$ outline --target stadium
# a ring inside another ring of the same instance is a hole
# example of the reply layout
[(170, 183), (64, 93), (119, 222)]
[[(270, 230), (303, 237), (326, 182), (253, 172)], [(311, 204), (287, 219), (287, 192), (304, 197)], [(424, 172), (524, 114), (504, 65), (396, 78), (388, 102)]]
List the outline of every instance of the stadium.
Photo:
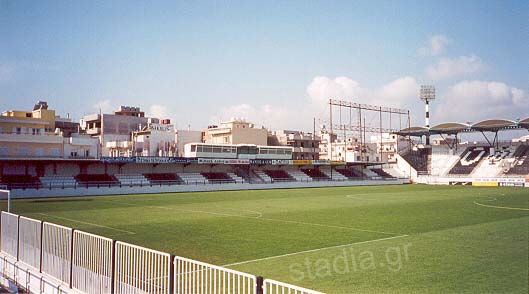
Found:
[[(6, 281), (30, 292), (106, 293), (350, 293), (352, 286), (360, 292), (397, 291), (414, 291), (419, 279), (427, 279), (428, 261), (440, 256), (430, 248), (438, 246), (448, 260), (437, 265), (452, 267), (453, 258), (465, 256), (461, 275), (471, 274), (476, 268), (487, 268), (487, 274), (496, 277), (479, 276), (481, 290), (496, 292), (515, 292), (526, 287), (526, 244), (529, 177), (529, 144), (527, 136), (509, 141), (498, 140), (498, 133), (529, 130), (529, 119), (517, 120), (492, 119), (472, 124), (444, 123), (430, 127), (427, 108), (425, 126), (407, 127), (376, 137), (375, 142), (366, 142), (364, 126), (336, 124), (332, 121), (333, 110), (342, 113), (342, 107), (382, 113), (386, 108), (331, 100), (329, 127), (323, 126), (318, 135), (295, 132), (269, 132), (241, 119), (233, 119), (199, 133), (205, 138), (197, 143), (185, 136), (180, 144), (182, 157), (178, 157), (178, 132), (165, 120), (147, 118), (147, 126), (124, 136), (139, 141), (117, 141), (113, 120), (134, 124), (143, 115), (138, 107), (120, 107), (111, 118), (97, 122), (95, 133), (86, 122), (82, 132), (66, 134), (59, 127), (51, 134), (33, 127), (47, 117), (56, 118), (45, 102), (38, 102), (32, 111), (22, 113), (33, 132), (26, 134), (24, 124), (10, 128), (18, 132), (3, 134), (3, 157), (0, 161), (4, 200), (1, 222), (2, 270)], [(453, 292), (451, 272), (435, 270), (437, 283), (429, 280), (426, 291)], [(4, 126), (19, 122), (20, 112), (3, 113), (0, 122)], [(460, 137), (470, 133), (483, 134), (483, 142), (462, 142)], [(458, 282), (457, 291), (474, 290), (476, 279)], [(67, 153), (56, 152), (53, 143), (58, 138)], [(381, 134), (385, 131), (382, 121), (369, 131)], [(410, 267), (412, 278), (400, 276), (402, 267)], [(433, 95), (431, 87), (423, 87), (419, 96)], [(385, 279), (398, 275), (399, 283), (391, 284)], [(433, 245), (447, 238), (456, 243)], [(499, 234), (508, 238), (508, 243), (495, 239)], [(508, 271), (494, 264), (510, 263)], [(387, 109), (394, 113), (410, 114), (405, 110)], [(505, 283), (498, 283), (497, 275), (504, 275)], [(150, 134), (149, 142), (139, 136), (143, 133)], [(150, 146), (158, 146), (155, 154), (151, 155)]]
[[(162, 3), (76, 3), (69, 6), (50, 2), (28, 5), (0, 0), (0, 25), (10, 40), (0, 48), (0, 80), (1, 105), (0, 126), (0, 293), (143, 294), (300, 294), (401, 293), (529, 293), (529, 94), (520, 88), (495, 80), (509, 77), (515, 85), (522, 75), (505, 56), (518, 57), (518, 49), (505, 48), (513, 34), (511, 22), (519, 19), (520, 6), (513, 3), (440, 3), (414, 7), (407, 3), (324, 3), (278, 5), (249, 3)], [(483, 48), (469, 55), (449, 56), (469, 48)], [(491, 13), (505, 21), (490, 27)], [(4, 62), (4, 56), (30, 61)], [(396, 71), (414, 72), (395, 79)], [(453, 35), (431, 34), (439, 28)], [(362, 76), (363, 84), (346, 76)], [(435, 9), (448, 9), (439, 18)], [(369, 84), (393, 79), (382, 86)], [(314, 77), (307, 87), (305, 77)]]

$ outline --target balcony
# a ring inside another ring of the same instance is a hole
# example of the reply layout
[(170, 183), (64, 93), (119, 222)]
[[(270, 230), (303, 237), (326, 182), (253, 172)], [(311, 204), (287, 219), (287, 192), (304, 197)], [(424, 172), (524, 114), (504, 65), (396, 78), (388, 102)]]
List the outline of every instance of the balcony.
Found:
[(133, 145), (131, 141), (110, 141), (112, 142), (107, 142), (105, 146), (107, 148), (119, 148), (128, 149), (132, 148)]
[(101, 134), (101, 128), (91, 128), (93, 129), (87, 129), (86, 132), (88, 135), (97, 135)]
[(98, 141), (97, 138), (78, 137), (70, 137), (72, 138), (68, 138), (69, 142), (70, 145), (81, 146), (94, 146), (98, 145)]
[(293, 152), (300, 153), (318, 153), (320, 152), (320, 148), (304, 147), (295, 147), (293, 151)]
[(207, 132), (210, 135), (214, 135), (227, 134), (231, 133), (231, 129), (229, 128), (216, 128), (214, 129), (208, 129)]
[(34, 134), (27, 134), (5, 133), (0, 133), (0, 142), (19, 143), (38, 143), (59, 144), (63, 144), (63, 136), (52, 133), (38, 134), (32, 135)]

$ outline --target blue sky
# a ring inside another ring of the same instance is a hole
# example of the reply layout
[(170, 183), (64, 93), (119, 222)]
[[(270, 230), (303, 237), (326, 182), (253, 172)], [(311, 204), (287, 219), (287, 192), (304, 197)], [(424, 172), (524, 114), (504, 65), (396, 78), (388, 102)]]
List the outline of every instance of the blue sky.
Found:
[(202, 128), (211, 123), (234, 116), (244, 117), (266, 127), (311, 129), (313, 116), (326, 119), (325, 100), (332, 97), (366, 103), (374, 103), (411, 109), (414, 123), (422, 123), (422, 106), (416, 96), (418, 84), (432, 83), (437, 86), (439, 99), (433, 105), (433, 123), (447, 120), (474, 121), (489, 117), (521, 118), (529, 116), (528, 2), (524, 1), (307, 1), (182, 2), (172, 1), (26, 1), (0, 0), (0, 101), (3, 109), (29, 109), (37, 99), (45, 100), (62, 115), (69, 113), (76, 118), (103, 109), (108, 111), (120, 105), (140, 106), (149, 114), (172, 118), (178, 127)]

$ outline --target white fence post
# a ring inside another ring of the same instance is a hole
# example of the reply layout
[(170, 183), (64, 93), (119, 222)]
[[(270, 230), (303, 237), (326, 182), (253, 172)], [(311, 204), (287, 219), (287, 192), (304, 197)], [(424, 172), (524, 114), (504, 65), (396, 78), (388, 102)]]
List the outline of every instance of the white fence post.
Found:
[(205, 263), (177, 256), (174, 257), (174, 294), (216, 293), (256, 294), (256, 276), (240, 272), (226, 268)]
[(18, 248), (19, 230), (18, 215), (2, 211), (1, 214), (1, 251), (17, 259), (18, 259)]
[(264, 294), (324, 294), (324, 293), (304, 288), (284, 283), (269, 279), (264, 279)]
[(115, 265), (114, 294), (137, 293), (170, 294), (170, 282), (171, 262), (169, 254), (130, 244), (118, 241), (115, 245)]
[(71, 255), (71, 246), (73, 230), (70, 228), (50, 223), (44, 222), (43, 226), (42, 267), (42, 272), (50, 275), (66, 283), (70, 284)]
[(40, 271), (41, 259), (41, 240), (42, 234), (41, 230), (42, 228), (41, 221), (29, 218), (20, 215), (19, 222), (19, 260), (26, 264), (31, 266)]
[(112, 266), (113, 254), (112, 252), (113, 240), (108, 238), (102, 237), (81, 231), (74, 231), (73, 236), (74, 246), (72, 261), (72, 288), (79, 290), (85, 293), (93, 294), (102, 293), (111, 293)]

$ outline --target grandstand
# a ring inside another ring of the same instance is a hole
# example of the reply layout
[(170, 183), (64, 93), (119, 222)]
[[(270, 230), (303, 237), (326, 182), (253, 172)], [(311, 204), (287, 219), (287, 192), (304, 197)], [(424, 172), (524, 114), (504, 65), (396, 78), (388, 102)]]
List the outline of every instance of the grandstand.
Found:
[(529, 175), (529, 145), (520, 145), (516, 150), (513, 155), (513, 158), (511, 167), (507, 169), (506, 175)]
[(490, 154), (490, 147), (471, 147), (465, 151), (460, 159), (456, 164), (450, 171), (449, 174), (463, 175), (467, 175), (471, 174), (476, 167)]
[[(175, 185), (182, 184), (184, 181), (175, 173), (148, 173), (150, 174), (146, 174), (142, 175), (147, 179), (150, 184), (157, 185)], [(135, 175), (138, 176), (140, 175)]]
[[(414, 147), (404, 147), (398, 154), (399, 163), (393, 166), (401, 172), (410, 176), (414, 181), (432, 183), (472, 183), (472, 181), (484, 181), (494, 178), (497, 184), (503, 184), (510, 181), (513, 177), (519, 184), (523, 185), (525, 177), (529, 176), (528, 160), (529, 144), (528, 140), (504, 141), (498, 141), (498, 133), (527, 129), (527, 119), (517, 121), (497, 119), (490, 119), (473, 124), (453, 123), (444, 123), (430, 128), (418, 127), (410, 127), (399, 132), (400, 135), (408, 137), (422, 137), (428, 135), (455, 136), (455, 141), (437, 145), (425, 146), (418, 144)], [(458, 136), (467, 133), (482, 133), (486, 141), (461, 144), (458, 140)], [(494, 134), (493, 139), (489, 139), (485, 134), (485, 132)]]
[(283, 170), (264, 170), (263, 172), (271, 179), (273, 180), (271, 181), (278, 182), (295, 181), (295, 179), (285, 171)]

